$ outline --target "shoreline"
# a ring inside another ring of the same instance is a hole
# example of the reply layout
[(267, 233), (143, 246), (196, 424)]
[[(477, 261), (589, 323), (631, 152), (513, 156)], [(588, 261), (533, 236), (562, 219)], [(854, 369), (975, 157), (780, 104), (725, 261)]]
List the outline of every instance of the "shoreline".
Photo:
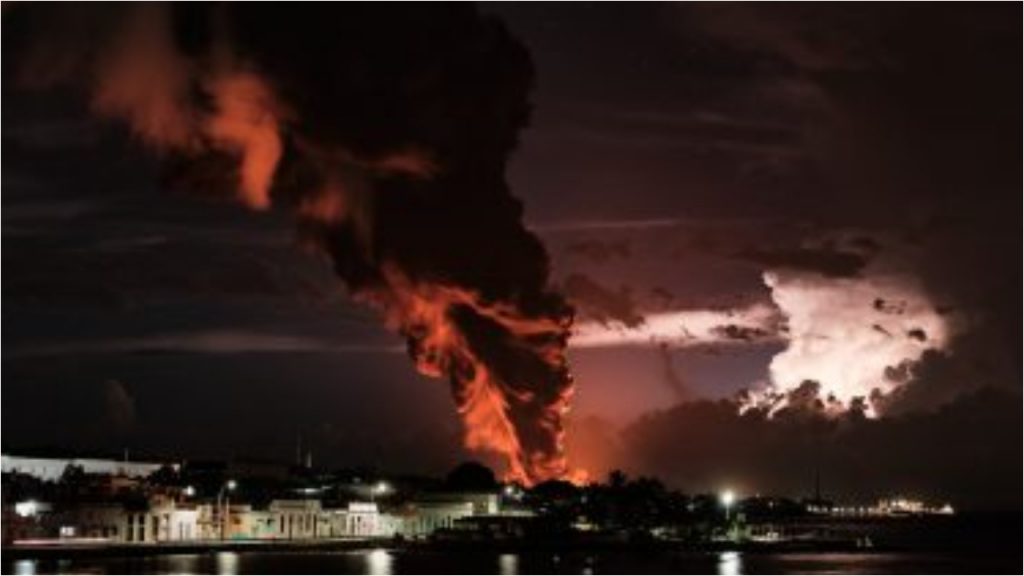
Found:
[(240, 540), (140, 543), (72, 543), (18, 544), (4, 545), (0, 552), (5, 558), (20, 559), (39, 559), (102, 556), (155, 556), (177, 554), (194, 554), (226, 551), (233, 552), (280, 550), (285, 551), (315, 550), (319, 551), (340, 550), (354, 550), (379, 547), (383, 545), (394, 546), (394, 541), (389, 538), (336, 538), (338, 539), (298, 540)]
[(629, 542), (625, 541), (565, 540), (543, 541), (528, 540), (458, 541), (412, 541), (373, 537), (324, 540), (244, 540), (200, 542), (122, 543), (31, 544), (3, 546), (1, 555), (10, 559), (47, 559), (101, 557), (141, 557), (183, 554), (205, 554), (217, 552), (320, 552), (382, 549), (415, 552), (488, 552), (616, 550), (626, 552), (680, 552), (700, 554), (710, 554), (732, 551), (755, 554), (790, 553), (857, 553), (870, 554), (913, 551), (888, 548), (860, 547), (850, 542), (821, 541), (747, 542), (715, 542), (698, 544), (676, 541), (651, 541)]

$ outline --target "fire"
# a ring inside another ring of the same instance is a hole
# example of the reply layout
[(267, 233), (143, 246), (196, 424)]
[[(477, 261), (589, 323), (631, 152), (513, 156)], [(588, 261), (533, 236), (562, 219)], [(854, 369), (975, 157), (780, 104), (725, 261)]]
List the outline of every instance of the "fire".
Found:
[[(563, 297), (550, 289), (547, 255), (538, 239), (522, 225), (522, 208), (504, 182), (504, 166), (527, 117), (532, 71), (524, 48), (484, 18), (442, 20), (435, 24), (397, 20), (387, 36), (363, 34), (360, 26), (338, 33), (335, 12), (303, 11), (304, 24), (269, 22), (258, 8), (238, 5), (178, 14), (174, 6), (144, 6), (127, 8), (113, 37), (100, 41), (96, 53), (70, 54), (89, 68), (84, 76), (95, 113), (124, 122), (148, 146), (179, 161), (175, 169), (183, 172), (228, 166), (237, 177), (233, 192), (239, 202), (252, 210), (268, 210), (276, 200), (295, 209), (304, 238), (326, 253), (355, 298), (374, 304), (392, 328), (405, 337), (418, 372), (450, 381), (468, 448), (496, 453), (507, 463), (506, 478), (527, 485), (554, 478), (583, 482), (586, 474), (570, 469), (565, 457), (563, 419), (574, 391), (565, 352), (574, 313)], [(372, 65), (395, 50), (392, 42), (407, 42), (409, 58)], [(318, 50), (304, 50), (293, 34), (314, 36)], [(451, 30), (465, 30), (452, 45), (435, 42), (437, 33), (451, 36)], [(488, 250), (458, 252), (480, 241)], [(366, 99), (366, 86), (387, 98)], [(367, 106), (365, 117), (349, 106)]]
[[(437, 283), (414, 282), (394, 266), (384, 266), (387, 290), (376, 291), (367, 300), (384, 311), (388, 325), (408, 338), (410, 353), (419, 372), (430, 377), (450, 379), (457, 408), (465, 427), (464, 443), (470, 450), (495, 452), (506, 461), (505, 480), (528, 485), (551, 479), (584, 482), (587, 474), (569, 468), (565, 455), (562, 418), (567, 411), (573, 389), (564, 352), (570, 318), (555, 319), (528, 316), (510, 302), (488, 303), (471, 290)], [(506, 343), (528, 357), (545, 364), (557, 378), (553, 381), (555, 388), (542, 395), (536, 387), (519, 385), (482, 356), (479, 346), (459, 317), (466, 314), (485, 320), (502, 333)], [(525, 433), (527, 427), (542, 431), (541, 435)], [(524, 422), (533, 417), (536, 422)]]

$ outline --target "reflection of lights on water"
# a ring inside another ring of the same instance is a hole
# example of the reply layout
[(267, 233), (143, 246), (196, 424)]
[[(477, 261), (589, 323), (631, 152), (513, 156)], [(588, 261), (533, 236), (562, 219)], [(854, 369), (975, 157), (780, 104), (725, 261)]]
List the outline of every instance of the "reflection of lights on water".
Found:
[(498, 559), (499, 574), (504, 575), (513, 575), (518, 574), (519, 560), (518, 556), (514, 554), (501, 554)]
[(393, 557), (390, 553), (383, 549), (375, 549), (366, 555), (367, 568), (365, 573), (373, 575), (389, 575), (393, 573)]
[(177, 574), (190, 574), (197, 573), (198, 567), (199, 556), (195, 554), (176, 554), (167, 556), (169, 567), (169, 572)]
[(219, 552), (216, 556), (216, 565), (218, 574), (238, 574), (239, 555), (234, 552)]
[(14, 573), (20, 575), (33, 575), (37, 573), (36, 566), (36, 562), (33, 560), (23, 560), (19, 560), (14, 563)]
[(742, 573), (742, 559), (740, 553), (735, 551), (721, 552), (718, 559), (718, 574), (722, 576), (736, 576)]

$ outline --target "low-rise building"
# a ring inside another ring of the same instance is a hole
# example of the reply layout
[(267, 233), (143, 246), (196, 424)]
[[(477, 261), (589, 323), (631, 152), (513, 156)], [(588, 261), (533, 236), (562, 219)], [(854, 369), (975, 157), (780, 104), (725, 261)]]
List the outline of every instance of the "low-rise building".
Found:
[(286, 539), (310, 539), (322, 536), (321, 529), (323, 524), (320, 520), (322, 509), (320, 501), (313, 499), (283, 499), (272, 501), (268, 508), (269, 515), (276, 526), (275, 536), (279, 538)]

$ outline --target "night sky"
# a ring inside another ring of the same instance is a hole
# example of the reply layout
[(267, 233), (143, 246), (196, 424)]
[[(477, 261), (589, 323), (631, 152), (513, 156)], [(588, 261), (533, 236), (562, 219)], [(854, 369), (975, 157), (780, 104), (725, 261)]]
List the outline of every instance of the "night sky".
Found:
[[(578, 338), (568, 350), (577, 387), (566, 423), (569, 461), (599, 478), (611, 468), (656, 475), (682, 490), (713, 490), (726, 483), (748, 492), (808, 493), (818, 468), (827, 494), (867, 499), (899, 491), (976, 507), (1020, 507), (1021, 445), (1020, 219), (1021, 5), (511, 4), (479, 5), (484, 19), (497, 18), (528, 52), (533, 66), (530, 119), (506, 165), (510, 192), (523, 201), (525, 226), (541, 238), (551, 257), (551, 284), (576, 307)], [(64, 74), (56, 60), (36, 59), (40, 29), (61, 36), (67, 19), (5, 7), (2, 238), (7, 281), (3, 285), (3, 451), (53, 448), (180, 457), (294, 459), (298, 437), (317, 464), (440, 474), (475, 453), (462, 447), (460, 422), (447, 383), (417, 374), (402, 339), (380, 323), (377, 312), (349, 299), (328, 258), (301, 239), (288, 208), (254, 213), (225, 196), (168, 185), (167, 167), (175, 158), (146, 146), (121, 123), (103, 117), (75, 82), (39, 80)], [(486, 254), (489, 239), (475, 229), (464, 245)]]

